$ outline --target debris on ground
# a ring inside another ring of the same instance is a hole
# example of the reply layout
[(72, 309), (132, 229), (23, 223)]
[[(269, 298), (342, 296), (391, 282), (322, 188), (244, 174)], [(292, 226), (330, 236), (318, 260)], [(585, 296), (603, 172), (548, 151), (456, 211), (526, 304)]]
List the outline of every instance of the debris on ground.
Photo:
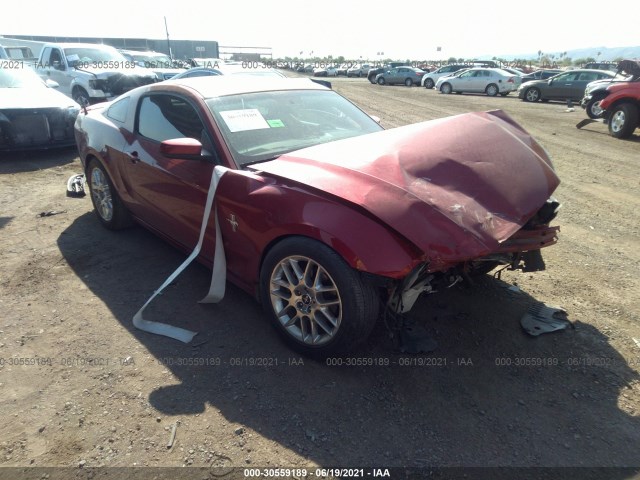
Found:
[(528, 312), (521, 319), (521, 325), (528, 334), (534, 336), (563, 329), (572, 324), (567, 318), (567, 312), (560, 307), (548, 306), (542, 302), (534, 304), (530, 307)]
[(68, 179), (67, 184), (67, 197), (84, 197), (86, 194), (84, 189), (84, 185), (86, 181), (84, 174), (74, 174)]
[(36, 217), (47, 217), (65, 213), (67, 213), (67, 210), (59, 211), (53, 210), (49, 210), (51, 211), (43, 211), (36, 215)]

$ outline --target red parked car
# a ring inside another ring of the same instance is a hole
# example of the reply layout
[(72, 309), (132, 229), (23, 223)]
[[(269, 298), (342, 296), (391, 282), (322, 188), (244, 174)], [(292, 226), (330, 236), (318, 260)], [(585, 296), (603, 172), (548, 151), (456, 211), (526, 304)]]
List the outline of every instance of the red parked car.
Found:
[[(105, 228), (124, 228), (133, 219), (189, 252), (196, 245), (212, 171), (216, 164), (231, 168), (220, 180), (215, 199), (230, 281), (260, 299), (284, 339), (297, 350), (316, 357), (350, 352), (368, 336), (383, 308), (396, 314), (409, 311), (417, 297), (503, 264), (534, 271), (543, 268), (539, 250), (556, 242), (558, 227), (549, 227), (559, 205), (550, 196), (560, 182), (544, 149), (507, 115), (500, 111), (465, 114), (388, 130), (339, 94), (307, 79), (246, 79), (221, 76), (167, 81), (135, 89), (109, 103), (91, 106), (76, 122), (76, 138), (97, 216)], [(199, 259), (210, 266), (214, 255), (215, 228), (208, 230)]]
[(624, 60), (618, 63), (618, 72), (624, 72), (631, 76), (629, 80), (612, 83), (606, 89), (606, 93), (600, 102), (600, 107), (603, 111), (603, 116), (608, 126), (609, 131), (612, 136), (622, 139), (631, 137), (634, 131), (640, 127), (640, 61), (634, 60)]

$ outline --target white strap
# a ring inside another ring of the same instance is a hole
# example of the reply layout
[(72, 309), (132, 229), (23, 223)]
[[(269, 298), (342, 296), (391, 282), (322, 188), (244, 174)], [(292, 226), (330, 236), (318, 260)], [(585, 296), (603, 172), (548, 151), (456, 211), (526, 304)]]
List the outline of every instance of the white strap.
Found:
[[(133, 325), (140, 330), (176, 339), (186, 343), (190, 342), (197, 333), (189, 330), (163, 323), (145, 320), (142, 315), (145, 308), (198, 256), (202, 246), (217, 187), (221, 178), (228, 169), (222, 166), (216, 166), (213, 170), (204, 212), (198, 243), (187, 259), (176, 269), (154, 293), (133, 317)], [(216, 303), (224, 298), (226, 278), (226, 261), (217, 212), (216, 210), (215, 223), (216, 241), (211, 283), (209, 292), (199, 303)]]

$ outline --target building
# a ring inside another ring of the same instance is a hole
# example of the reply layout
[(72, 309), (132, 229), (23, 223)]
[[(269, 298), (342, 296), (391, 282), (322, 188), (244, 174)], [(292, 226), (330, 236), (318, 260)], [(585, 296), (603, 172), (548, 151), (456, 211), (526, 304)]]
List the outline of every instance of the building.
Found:
[(169, 52), (169, 43), (167, 39), (118, 38), (80, 37), (58, 36), (36, 36), (14, 35), (6, 35), (0, 38), (0, 44), (11, 46), (29, 46), (37, 57), (43, 43), (64, 43), (68, 42), (75, 43), (93, 43), (110, 45), (118, 49), (137, 50), (150, 50), (167, 54), (171, 54), (173, 58), (182, 60), (190, 58), (219, 58), (218, 41), (186, 40), (170, 40), (171, 52)]

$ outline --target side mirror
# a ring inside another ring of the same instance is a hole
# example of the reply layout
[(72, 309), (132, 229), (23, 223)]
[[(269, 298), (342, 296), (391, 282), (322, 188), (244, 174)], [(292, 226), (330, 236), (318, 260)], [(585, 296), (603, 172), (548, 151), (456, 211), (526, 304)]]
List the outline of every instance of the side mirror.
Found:
[(59, 83), (50, 79), (46, 79), (45, 81), (46, 85), (50, 88), (59, 88)]
[(200, 141), (192, 138), (177, 138), (163, 141), (160, 145), (160, 151), (165, 157), (183, 159), (200, 159), (202, 152), (202, 145)]

